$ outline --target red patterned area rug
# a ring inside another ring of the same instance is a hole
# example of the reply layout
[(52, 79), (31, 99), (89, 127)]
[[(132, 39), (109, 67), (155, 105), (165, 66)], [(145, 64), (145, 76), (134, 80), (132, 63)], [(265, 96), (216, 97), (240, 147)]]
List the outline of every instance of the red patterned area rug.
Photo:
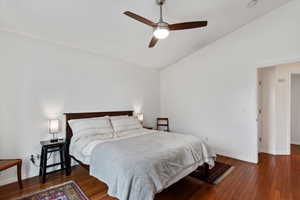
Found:
[(215, 184), (215, 185), (219, 183), (227, 177), (234, 169), (234, 167), (230, 165), (216, 161), (214, 167), (208, 171), (208, 176), (205, 176), (204, 173), (204, 168), (201, 167), (199, 168), (194, 172), (189, 176), (191, 176), (211, 184)]
[(36, 193), (17, 199), (18, 200), (89, 200), (87, 197), (80, 188), (74, 181), (70, 181), (65, 183), (51, 187), (45, 190), (40, 191)]

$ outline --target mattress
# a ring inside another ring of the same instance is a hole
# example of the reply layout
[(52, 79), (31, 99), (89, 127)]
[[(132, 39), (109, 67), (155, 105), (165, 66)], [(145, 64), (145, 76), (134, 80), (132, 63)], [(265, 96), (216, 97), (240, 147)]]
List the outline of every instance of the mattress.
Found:
[(98, 179), (108, 185), (108, 189), (107, 194), (120, 200), (153, 200), (155, 195), (182, 178), (183, 178), (193, 171), (199, 166), (206, 163), (213, 168), (215, 155), (204, 141), (197, 137), (190, 135), (157, 131), (153, 131), (145, 134), (112, 142), (108, 142), (96, 145), (93, 150), (90, 161), (90, 174)]

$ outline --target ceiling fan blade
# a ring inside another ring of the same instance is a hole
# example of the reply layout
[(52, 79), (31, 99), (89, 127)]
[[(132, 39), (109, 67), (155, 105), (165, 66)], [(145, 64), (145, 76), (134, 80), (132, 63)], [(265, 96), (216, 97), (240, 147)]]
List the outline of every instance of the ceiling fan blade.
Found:
[(157, 38), (153, 37), (150, 42), (149, 44), (149, 48), (152, 48), (157, 44), (158, 40)]
[(124, 12), (124, 14), (140, 22), (150, 26), (152, 27), (156, 27), (156, 24), (153, 22), (147, 19), (133, 13), (129, 11), (125, 11), (127, 12)]
[(172, 31), (179, 30), (191, 29), (204, 27), (207, 26), (208, 22), (206, 21), (196, 21), (194, 22), (189, 22), (181, 23), (173, 24), (169, 25), (169, 29)]

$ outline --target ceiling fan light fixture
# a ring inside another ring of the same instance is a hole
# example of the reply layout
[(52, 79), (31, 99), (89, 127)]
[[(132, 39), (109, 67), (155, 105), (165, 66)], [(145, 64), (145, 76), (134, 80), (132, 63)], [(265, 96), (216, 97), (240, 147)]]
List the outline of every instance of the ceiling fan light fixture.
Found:
[(154, 23), (154, 22), (148, 19), (129, 11), (125, 11), (124, 14), (133, 19), (140, 22), (153, 28), (153, 36), (148, 46), (149, 48), (153, 48), (158, 42), (158, 41), (162, 39), (166, 39), (169, 35), (171, 30), (172, 31), (176, 31), (192, 29), (206, 27), (208, 23), (207, 21), (195, 21), (179, 23), (171, 24), (169, 24), (163, 20), (163, 4), (164, 4), (166, 0), (156, 0), (156, 1), (160, 8), (160, 18), (158, 22), (159, 23)]
[(168, 28), (164, 27), (158, 27), (154, 30), (153, 35), (158, 39), (164, 39), (168, 37), (170, 32)]

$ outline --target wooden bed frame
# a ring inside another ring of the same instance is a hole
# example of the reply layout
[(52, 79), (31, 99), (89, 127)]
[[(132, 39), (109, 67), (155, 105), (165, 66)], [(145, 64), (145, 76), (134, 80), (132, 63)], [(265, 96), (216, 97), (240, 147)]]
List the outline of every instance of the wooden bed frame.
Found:
[[(69, 148), (71, 139), (73, 135), (72, 130), (68, 123), (69, 120), (76, 119), (93, 118), (97, 117), (112, 116), (117, 116), (124, 115), (133, 116), (134, 111), (114, 111), (110, 112), (100, 112), (80, 113), (66, 113), (64, 114), (66, 118), (66, 148), (65, 152), (66, 170), (66, 174), (67, 176), (71, 174), (71, 159), (73, 159), (86, 169), (89, 170), (89, 165), (84, 164), (73, 156), (69, 154)], [(202, 171), (204, 177), (206, 178), (208, 177), (209, 165), (205, 163), (204, 165), (199, 167), (200, 168), (197, 169)]]
[(69, 148), (71, 139), (73, 135), (72, 130), (68, 123), (69, 120), (76, 119), (93, 118), (97, 117), (112, 116), (117, 116), (124, 115), (133, 116), (134, 111), (114, 111), (110, 112), (100, 112), (80, 113), (66, 113), (64, 114), (66, 118), (66, 149), (65, 154), (66, 168), (66, 174), (67, 176), (71, 174), (71, 158), (75, 160), (77, 162), (83, 167), (88, 170), (89, 170), (89, 165), (84, 164), (73, 156), (69, 154)]

